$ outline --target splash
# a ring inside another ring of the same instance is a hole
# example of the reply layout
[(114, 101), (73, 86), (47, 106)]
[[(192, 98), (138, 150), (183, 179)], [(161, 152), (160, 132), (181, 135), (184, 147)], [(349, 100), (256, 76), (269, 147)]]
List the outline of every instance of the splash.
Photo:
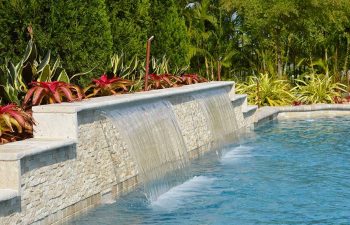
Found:
[(224, 153), (222, 157), (221, 158), (221, 163), (226, 164), (232, 163), (241, 158), (253, 157), (251, 153), (252, 147), (242, 145), (242, 146), (235, 147), (232, 149)]
[(196, 176), (191, 179), (179, 185), (172, 188), (167, 192), (159, 196), (155, 201), (151, 202), (151, 207), (156, 210), (161, 210), (172, 211), (186, 204), (189, 199), (194, 197), (198, 195), (204, 194), (209, 189), (211, 184), (215, 181), (215, 178), (211, 178), (204, 176)]

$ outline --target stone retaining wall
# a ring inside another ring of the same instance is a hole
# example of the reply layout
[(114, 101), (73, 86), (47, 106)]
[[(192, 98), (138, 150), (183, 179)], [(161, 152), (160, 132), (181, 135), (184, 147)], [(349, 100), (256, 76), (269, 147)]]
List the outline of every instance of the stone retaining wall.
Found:
[[(11, 151), (4, 151), (0, 148), (0, 179), (9, 175), (1, 172), (1, 167), (7, 164), (1, 162), (2, 157), (9, 164), (14, 164), (12, 177), (20, 176), (13, 180), (13, 188), (18, 187), (19, 196), (5, 201), (0, 201), (0, 225), (17, 224), (50, 224), (67, 220), (76, 214), (91, 208), (98, 204), (109, 201), (133, 189), (138, 183), (138, 171), (134, 161), (127, 150), (127, 146), (120, 136), (118, 129), (109, 119), (103, 116), (101, 112), (118, 107), (126, 107), (130, 104), (135, 104), (166, 99), (172, 103), (172, 109), (175, 115), (191, 158), (197, 157), (204, 152), (209, 150), (213, 137), (208, 128), (209, 124), (198, 103), (191, 95), (195, 92), (208, 92), (221, 89), (229, 93), (232, 87), (233, 82), (222, 82), (218, 83), (168, 90), (151, 92), (143, 95), (109, 97), (94, 99), (88, 102), (42, 106), (34, 108), (34, 116), (38, 124), (35, 135), (36, 139), (9, 144), (8, 148), (18, 149), (20, 145), (27, 146), (34, 142), (33, 147), (40, 145), (40, 141), (46, 138), (72, 138), (74, 143), (54, 148), (25, 151), (19, 149), (15, 156), (11, 156)], [(9, 182), (4, 182), (4, 187), (0, 183), (0, 188), (8, 188)], [(236, 113), (241, 113), (241, 109), (236, 109)], [(239, 123), (244, 124), (243, 117)], [(15, 183), (19, 180), (20, 185)]]

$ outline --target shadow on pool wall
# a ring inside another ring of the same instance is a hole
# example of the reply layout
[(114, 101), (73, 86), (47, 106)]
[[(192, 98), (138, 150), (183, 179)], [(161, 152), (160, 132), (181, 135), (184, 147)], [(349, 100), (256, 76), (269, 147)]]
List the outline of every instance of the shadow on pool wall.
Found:
[(210, 82), (176, 88), (153, 91), (129, 95), (103, 97), (74, 103), (66, 103), (34, 107), (33, 116), (37, 122), (34, 138), (0, 146), (0, 224), (51, 224), (68, 220), (73, 216), (113, 199), (132, 190), (140, 183), (160, 177), (169, 170), (185, 166), (188, 160), (198, 157), (204, 153), (217, 147), (234, 138), (238, 138), (240, 131), (251, 128), (257, 106), (247, 106), (246, 95), (235, 95), (233, 82)]

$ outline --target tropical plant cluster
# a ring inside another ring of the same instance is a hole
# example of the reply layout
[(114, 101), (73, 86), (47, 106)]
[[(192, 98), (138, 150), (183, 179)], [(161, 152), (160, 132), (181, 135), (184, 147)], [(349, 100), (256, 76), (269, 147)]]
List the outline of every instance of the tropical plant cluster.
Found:
[(110, 66), (106, 69), (107, 73), (103, 74), (98, 78), (92, 79), (88, 86), (82, 87), (74, 83), (75, 78), (86, 75), (88, 73), (80, 73), (69, 76), (66, 71), (62, 66), (61, 59), (57, 58), (52, 63), (51, 58), (51, 51), (47, 52), (44, 57), (40, 57), (35, 42), (31, 38), (25, 50), (23, 58), (15, 65), (11, 60), (0, 66), (0, 144), (6, 143), (27, 138), (32, 136), (34, 122), (31, 116), (31, 107), (36, 105), (66, 102), (79, 101), (86, 98), (122, 94), (136, 91), (168, 88), (208, 81), (196, 74), (189, 74), (185, 73), (187, 68), (175, 69), (173, 74), (171, 73), (168, 59), (164, 57), (160, 60), (152, 59), (151, 68), (153, 73), (148, 75), (149, 85), (145, 89), (145, 75), (143, 69), (144, 65), (136, 56), (130, 61), (126, 62), (123, 54), (119, 55), (113, 55), (110, 60)]
[(329, 103), (338, 103), (336, 104), (348, 103), (350, 99), (349, 96), (347, 85), (336, 81), (334, 76), (329, 76), (322, 74), (309, 74), (297, 79), (291, 80), (286, 77), (280, 78), (266, 73), (255, 76), (249, 76), (245, 82), (240, 82), (236, 84), (236, 92), (239, 93), (248, 95), (248, 103), (260, 106), (273, 106), (296, 105), (308, 104)]
[[(259, 0), (200, 0), (196, 1), (182, 0), (91, 0), (87, 1), (41, 0), (22, 0), (10, 1), (0, 0), (0, 61), (9, 58), (19, 61), (22, 51), (33, 34), (26, 29), (30, 24), (35, 32), (34, 36), (41, 53), (51, 49), (53, 58), (60, 57), (67, 74), (71, 75), (96, 68), (97, 74), (104, 72), (111, 53), (125, 51), (129, 60), (136, 55), (144, 61), (145, 44), (148, 37), (155, 36), (152, 46), (152, 55), (159, 59), (165, 54), (170, 60), (173, 67), (177, 66), (181, 67), (189, 65), (190, 72), (201, 74), (212, 80), (220, 71), (223, 78), (229, 79), (262, 73), (276, 74), (280, 76), (296, 76), (312, 70), (311, 65), (323, 69), (325, 74), (331, 73), (343, 79), (348, 79), (350, 44), (350, 1), (344, 0), (325, 1), (317, 0), (292, 1), (288, 0), (271, 1)], [(87, 85), (94, 73), (90, 73), (86, 76), (80, 77), (80, 83)]]

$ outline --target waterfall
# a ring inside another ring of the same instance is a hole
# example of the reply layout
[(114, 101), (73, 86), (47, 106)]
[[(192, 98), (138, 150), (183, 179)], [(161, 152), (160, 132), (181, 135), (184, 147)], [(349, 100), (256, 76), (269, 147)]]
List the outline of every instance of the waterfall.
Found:
[[(180, 128), (170, 102), (166, 100), (155, 101), (157, 102), (138, 104), (107, 112), (107, 117), (111, 119), (122, 138), (126, 142), (128, 151), (134, 159), (138, 168), (139, 178), (143, 185), (146, 196), (151, 201), (155, 201), (162, 194), (166, 192), (173, 186), (183, 182), (190, 177), (188, 153)], [(210, 149), (218, 148), (225, 144), (231, 143), (237, 140), (237, 132), (238, 127), (233, 107), (226, 90), (214, 90), (207, 93), (197, 93), (192, 96), (193, 101), (197, 103), (204, 116), (209, 129), (210, 137), (207, 141), (211, 143)]]
[[(161, 102), (149, 103), (112, 111), (108, 112), (108, 117), (110, 117), (127, 144), (128, 150), (135, 160), (138, 167), (139, 177), (144, 187), (147, 198), (153, 202), (157, 197), (170, 189), (176, 181), (183, 182), (188, 178), (184, 169), (188, 164), (188, 159), (187, 150), (174, 114), (171, 108), (171, 104), (167, 101), (159, 101)], [(169, 174), (171, 171), (171, 177)]]
[(212, 136), (213, 140), (211, 149), (218, 148), (226, 144), (228, 144), (238, 140), (239, 136), (238, 124), (230, 98), (225, 90), (214, 90), (208, 93), (199, 93), (194, 96), (199, 103), (206, 117), (209, 124), (210, 132)]

